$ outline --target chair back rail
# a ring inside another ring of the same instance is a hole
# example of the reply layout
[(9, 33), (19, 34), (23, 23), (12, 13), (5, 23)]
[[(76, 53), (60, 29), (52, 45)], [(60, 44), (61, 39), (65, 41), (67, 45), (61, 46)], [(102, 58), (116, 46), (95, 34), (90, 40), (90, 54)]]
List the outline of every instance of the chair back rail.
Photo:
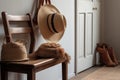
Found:
[[(30, 35), (30, 42), (29, 53), (32, 53), (34, 51), (35, 43), (35, 37), (33, 24), (31, 19), (31, 15), (30, 14), (22, 15), (17, 16), (19, 15), (9, 15), (5, 12), (2, 12), (2, 17), (4, 28), (5, 35), (6, 41), (6, 43), (12, 42), (13, 40), (12, 34), (21, 34), (25, 33), (26, 35), (26, 33)], [(20, 27), (16, 26), (18, 27), (12, 27), (10, 23), (13, 22), (13, 23), (16, 22), (24, 22), (28, 24), (28, 26), (27, 27), (23, 26), (25, 27), (19, 26)]]

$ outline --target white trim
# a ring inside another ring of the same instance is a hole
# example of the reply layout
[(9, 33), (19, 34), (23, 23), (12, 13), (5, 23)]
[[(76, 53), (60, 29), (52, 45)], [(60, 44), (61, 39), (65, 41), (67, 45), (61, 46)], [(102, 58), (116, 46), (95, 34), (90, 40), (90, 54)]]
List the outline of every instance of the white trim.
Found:
[(75, 76), (75, 73), (72, 73), (68, 75), (68, 79), (69, 79)]
[[(75, 76), (75, 73), (72, 73), (68, 74), (68, 79), (69, 79)], [(57, 80), (62, 80), (62, 78), (60, 78)]]

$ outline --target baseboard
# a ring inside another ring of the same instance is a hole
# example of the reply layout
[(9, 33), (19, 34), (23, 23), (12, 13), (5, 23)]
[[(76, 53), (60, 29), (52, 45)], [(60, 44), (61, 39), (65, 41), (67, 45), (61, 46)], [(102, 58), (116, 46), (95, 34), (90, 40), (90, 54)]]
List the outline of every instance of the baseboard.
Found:
[(68, 75), (68, 79), (73, 78), (71, 77), (75, 76), (75, 73), (72, 73)]
[[(75, 73), (71, 73), (69, 74), (68, 75), (68, 79), (73, 78), (71, 77), (75, 76)], [(60, 80), (62, 80), (62, 78), (57, 79)]]

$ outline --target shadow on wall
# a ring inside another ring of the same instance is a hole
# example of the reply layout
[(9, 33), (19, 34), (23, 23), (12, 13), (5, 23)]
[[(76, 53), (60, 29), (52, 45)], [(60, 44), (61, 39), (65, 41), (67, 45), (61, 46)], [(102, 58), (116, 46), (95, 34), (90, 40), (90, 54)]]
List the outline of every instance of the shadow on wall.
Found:
[(0, 16), (0, 24), (2, 24), (2, 20)]
[[(3, 42), (3, 35), (0, 34), (0, 47), (2, 46), (2, 42)], [(0, 20), (0, 25), (3, 22)], [(1, 68), (0, 68), (0, 75), (1, 75)], [(0, 60), (1, 60), (1, 54), (0, 54)], [(0, 53), (1, 53), (1, 48), (0, 48)], [(1, 80), (1, 76), (0, 76), (0, 80)], [(1, 66), (0, 67), (1, 67)]]
[[(0, 74), (1, 75), (1, 67), (0, 65)], [(0, 61), (1, 59), (1, 54), (0, 56)], [(0, 36), (0, 41), (1, 41), (1, 37)], [(0, 75), (0, 78), (0, 80), (1, 80), (1, 77)], [(1, 45), (0, 44), (0, 46), (1, 46)], [(1, 50), (0, 49), (0, 51), (1, 51)], [(0, 42), (0, 43), (1, 43), (1, 42)]]

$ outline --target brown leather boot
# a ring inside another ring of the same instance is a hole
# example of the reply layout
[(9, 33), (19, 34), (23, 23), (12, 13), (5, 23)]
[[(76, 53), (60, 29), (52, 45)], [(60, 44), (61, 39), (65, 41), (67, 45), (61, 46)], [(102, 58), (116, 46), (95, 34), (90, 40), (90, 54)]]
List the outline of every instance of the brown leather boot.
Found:
[(112, 67), (117, 65), (111, 60), (111, 59), (108, 52), (105, 48), (105, 47), (102, 48), (98, 47), (97, 50), (99, 53), (102, 59), (103, 63), (107, 66)]
[(118, 65), (118, 61), (115, 55), (114, 49), (111, 47), (109, 47), (108, 50), (108, 52), (113, 62), (117, 65)]
[(118, 63), (117, 59), (115, 55), (114, 49), (107, 44), (105, 43), (103, 43), (103, 47), (105, 47), (108, 51), (109, 55), (114, 63), (117, 65), (118, 65)]

